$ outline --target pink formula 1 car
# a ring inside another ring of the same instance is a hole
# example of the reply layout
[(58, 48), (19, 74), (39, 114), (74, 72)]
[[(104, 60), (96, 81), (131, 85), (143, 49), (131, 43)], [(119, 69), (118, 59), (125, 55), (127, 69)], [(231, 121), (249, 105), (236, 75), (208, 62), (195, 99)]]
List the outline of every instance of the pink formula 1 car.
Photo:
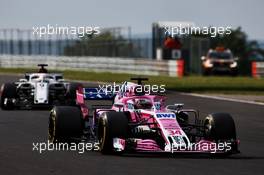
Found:
[[(77, 93), (76, 106), (58, 106), (53, 108), (50, 114), (49, 123), (49, 141), (54, 143), (57, 142), (68, 142), (69, 140), (90, 141), (97, 142), (102, 153), (146, 152), (197, 153), (221, 154), (228, 155), (238, 153), (238, 147), (239, 141), (237, 140), (234, 120), (228, 113), (214, 113), (207, 116), (203, 121), (199, 119), (198, 112), (192, 109), (184, 109), (183, 104), (165, 105), (165, 96), (149, 94), (137, 91), (143, 87), (141, 83), (142, 79), (136, 79), (139, 83), (124, 82), (121, 87), (117, 92), (99, 92), (94, 88), (84, 88), (80, 87), (76, 92)], [(114, 104), (107, 108), (105, 105), (95, 106), (91, 109), (87, 107), (85, 100), (99, 100), (101, 99), (112, 99)]]

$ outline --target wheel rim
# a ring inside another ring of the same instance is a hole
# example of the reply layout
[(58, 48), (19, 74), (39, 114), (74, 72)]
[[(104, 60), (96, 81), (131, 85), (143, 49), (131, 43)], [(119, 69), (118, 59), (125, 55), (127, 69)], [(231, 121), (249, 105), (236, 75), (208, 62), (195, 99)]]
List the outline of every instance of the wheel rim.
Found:
[(50, 115), (49, 122), (48, 140), (53, 143), (54, 142), (55, 142), (56, 127), (56, 124), (55, 113), (53, 110)]
[(100, 146), (100, 150), (103, 150), (105, 145), (106, 129), (106, 123), (104, 118), (101, 118), (100, 121), (98, 131), (98, 138)]
[(211, 135), (211, 132), (212, 126), (210, 122), (210, 120), (206, 120), (204, 124), (205, 130), (205, 135), (207, 139), (209, 139)]

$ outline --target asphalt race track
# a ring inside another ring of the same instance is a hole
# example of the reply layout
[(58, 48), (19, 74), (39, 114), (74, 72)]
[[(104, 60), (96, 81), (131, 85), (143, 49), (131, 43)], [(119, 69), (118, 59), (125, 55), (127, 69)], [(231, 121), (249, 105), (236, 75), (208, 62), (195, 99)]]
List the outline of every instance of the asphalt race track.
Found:
[[(146, 175), (161, 174), (231, 174), (264, 174), (264, 106), (209, 99), (184, 95), (171, 91), (168, 95), (168, 103), (172, 104), (176, 102), (184, 103), (186, 108), (192, 108), (199, 109), (201, 116), (214, 112), (229, 112), (234, 117), (237, 128), (237, 134), (241, 142), (240, 148), (241, 154), (232, 156), (228, 158), (214, 158), (206, 156), (180, 155), (141, 155), (105, 156), (97, 152), (88, 151), (83, 154), (79, 154), (71, 151), (56, 151), (40, 153), (33, 150), (32, 142), (47, 142), (47, 137), (48, 117), (49, 111), (29, 111), (25, 110), (17, 111), (4, 111), (0, 110), (0, 174), (5, 175), (18, 174), (33, 175), (62, 174), (60, 175), (73, 174), (86, 174), (90, 175), (97, 174), (111, 174), (120, 175), (131, 174), (135, 175), (142, 174)], [(17, 80), (18, 78), (14, 76), (0, 75), (0, 85), (4, 82)]]

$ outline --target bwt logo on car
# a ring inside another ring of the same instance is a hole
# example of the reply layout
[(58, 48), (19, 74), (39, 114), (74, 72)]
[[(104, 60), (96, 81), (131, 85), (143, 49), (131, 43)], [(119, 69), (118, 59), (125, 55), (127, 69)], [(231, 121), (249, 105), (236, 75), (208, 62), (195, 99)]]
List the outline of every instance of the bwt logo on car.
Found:
[(156, 114), (157, 118), (176, 118), (175, 114), (167, 113), (158, 113), (160, 114)]

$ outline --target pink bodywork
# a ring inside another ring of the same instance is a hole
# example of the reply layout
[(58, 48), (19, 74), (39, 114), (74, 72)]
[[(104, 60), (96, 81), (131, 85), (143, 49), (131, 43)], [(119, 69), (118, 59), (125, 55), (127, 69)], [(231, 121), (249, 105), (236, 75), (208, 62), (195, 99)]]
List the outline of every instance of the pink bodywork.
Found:
[[(172, 136), (177, 135), (183, 135), (182, 130), (180, 126), (175, 118), (161, 118), (158, 123), (154, 118), (149, 116), (156, 114), (161, 114), (171, 112), (166, 109), (165, 102), (166, 97), (162, 96), (154, 95), (147, 95), (137, 96), (132, 92), (133, 86), (131, 86), (131, 89), (124, 93), (120, 93), (118, 92), (115, 98), (114, 104), (118, 102), (119, 106), (114, 105), (109, 109), (96, 109), (94, 113), (96, 115), (93, 117), (98, 117), (102, 113), (110, 110), (113, 111), (130, 111), (131, 122), (139, 122), (146, 119), (149, 123), (153, 123), (149, 127), (162, 128)], [(164, 152), (156, 142), (155, 140), (149, 139), (138, 139), (135, 150), (140, 151), (160, 152)], [(140, 109), (140, 118), (135, 109), (128, 108), (128, 103), (136, 99), (146, 99), (152, 102), (153, 106), (151, 109)], [(76, 92), (76, 101), (80, 108), (82, 112), (83, 118), (88, 117), (88, 112), (89, 112), (88, 108), (85, 104), (84, 96), (82, 86)], [(191, 150), (182, 150), (180, 151), (176, 150), (173, 152), (190, 152), (199, 153), (210, 152), (215, 151), (220, 152), (219, 150), (215, 150), (215, 148), (211, 145), (209, 150), (204, 150), (202, 146), (198, 146), (205, 144), (212, 145), (216, 143), (206, 140), (201, 140), (197, 143), (198, 147)], [(160, 108), (156, 110), (155, 103), (160, 103)], [(120, 139), (120, 143), (125, 147), (125, 140)], [(166, 144), (171, 144), (165, 139)], [(162, 136), (165, 138), (164, 134), (162, 131)], [(136, 83), (134, 86), (138, 86)]]

